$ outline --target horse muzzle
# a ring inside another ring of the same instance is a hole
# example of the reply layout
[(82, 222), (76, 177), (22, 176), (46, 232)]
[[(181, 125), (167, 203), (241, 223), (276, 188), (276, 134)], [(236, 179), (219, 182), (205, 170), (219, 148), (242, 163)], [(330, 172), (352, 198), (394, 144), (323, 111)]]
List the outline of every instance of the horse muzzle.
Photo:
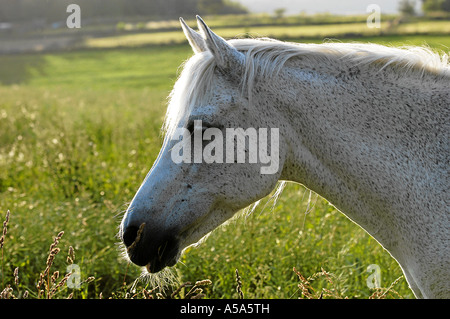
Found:
[(146, 225), (146, 223), (142, 223), (139, 227), (132, 225), (125, 227), (122, 231), (121, 238), (127, 249), (127, 253), (131, 261), (138, 266), (146, 266), (148, 273), (155, 273), (160, 271), (166, 267), (174, 266), (177, 262), (180, 255), (179, 242), (175, 231), (158, 231)]

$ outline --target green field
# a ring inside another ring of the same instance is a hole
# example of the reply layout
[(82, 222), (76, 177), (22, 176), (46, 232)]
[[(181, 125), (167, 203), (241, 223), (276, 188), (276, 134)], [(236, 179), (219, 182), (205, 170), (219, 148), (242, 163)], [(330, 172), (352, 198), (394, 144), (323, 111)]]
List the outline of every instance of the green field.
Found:
[[(367, 28), (366, 22), (358, 23), (346, 23), (319, 25), (299, 25), (293, 26), (277, 25), (229, 27), (219, 27), (214, 29), (217, 33), (226, 38), (232, 38), (245, 36), (256, 37), (269, 37), (288, 40), (304, 39), (316, 41), (320, 41), (324, 38), (346, 38), (358, 36), (371, 37), (380, 37), (381, 31), (388, 29), (389, 22), (383, 22), (380, 29), (374, 28)], [(184, 34), (177, 31), (165, 31), (160, 32), (128, 34), (106, 37), (91, 38), (86, 40), (85, 46), (93, 48), (132, 47), (146, 45), (183, 43), (185, 40)], [(405, 23), (396, 27), (394, 32), (382, 35), (388, 42), (391, 36), (395, 41), (399, 34), (403, 39), (411, 37), (416, 40), (412, 40), (412, 44), (417, 44), (416, 39), (423, 39), (424, 35), (434, 34), (435, 35), (443, 35), (442, 38), (447, 37), (450, 32), (450, 22), (446, 21), (425, 21), (417, 23)], [(195, 24), (191, 22), (190, 25), (194, 28), (196, 28)], [(423, 40), (418, 43), (423, 45)]]
[[(123, 298), (132, 296), (131, 286), (141, 272), (139, 268), (129, 264), (121, 257), (119, 241), (116, 235), (122, 214), (156, 158), (161, 144), (160, 129), (165, 111), (166, 98), (176, 78), (179, 65), (192, 54), (190, 47), (184, 44), (132, 48), (88, 49), (69, 52), (0, 56), (0, 210), (2, 222), (8, 209), (11, 213), (1, 257), (1, 289), (10, 284), (16, 297), (22, 297), (27, 290), (30, 298), (37, 298), (39, 275), (45, 269), (50, 245), (59, 231), (64, 231), (55, 260), (48, 277), (57, 269), (63, 277), (68, 264), (66, 257), (70, 245), (75, 249), (75, 263), (80, 267), (82, 281), (93, 275), (93, 281), (73, 290), (64, 285), (56, 291), (52, 298), (65, 298), (73, 291), (73, 298), (98, 298), (101, 292), (103, 298)], [(205, 242), (198, 247), (189, 249), (172, 272), (180, 282), (210, 279), (212, 284), (205, 288), (206, 298), (237, 298), (235, 269), (239, 270), (244, 298), (281, 298), (318, 297), (321, 292), (332, 297), (367, 298), (377, 292), (386, 292), (385, 298), (413, 298), (404, 277), (387, 290), (402, 273), (398, 265), (378, 243), (321, 198), (298, 185), (288, 184), (276, 204), (260, 205), (251, 216), (239, 218), (213, 232)], [(386, 44), (427, 44), (439, 50), (450, 46), (450, 38), (445, 35), (392, 36), (348, 39), (342, 41), (368, 41)], [(367, 266), (377, 264), (381, 270), (381, 290), (367, 288)], [(305, 277), (313, 276), (307, 291), (295, 272), (294, 267)], [(136, 298), (143, 298), (142, 289), (153, 289), (144, 281), (139, 283)], [(19, 266), (19, 283), (15, 285), (13, 272)]]

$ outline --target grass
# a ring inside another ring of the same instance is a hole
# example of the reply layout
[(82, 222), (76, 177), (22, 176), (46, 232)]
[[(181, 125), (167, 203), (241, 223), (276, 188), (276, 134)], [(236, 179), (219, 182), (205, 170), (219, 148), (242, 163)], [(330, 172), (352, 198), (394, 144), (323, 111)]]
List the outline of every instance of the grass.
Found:
[[(296, 25), (287, 27), (283, 25), (253, 26), (229, 27), (214, 28), (214, 31), (226, 38), (233, 38), (237, 36), (268, 37), (295, 41), (299, 39), (316, 40), (326, 37), (331, 38), (340, 38), (390, 36), (394, 37), (399, 35), (403, 38), (411, 36), (424, 39), (423, 35), (429, 34), (442, 35), (443, 38), (450, 33), (450, 23), (447, 21), (422, 21), (418, 23), (405, 23), (401, 24), (391, 31), (387, 32), (389, 22), (382, 22), (380, 29), (374, 28), (367, 28), (366, 21), (358, 23), (348, 23), (317, 25)], [(163, 44), (177, 44), (185, 42), (185, 36), (177, 30), (171, 31), (119, 35), (110, 37), (100, 37), (87, 39), (84, 45), (89, 48), (138, 47), (136, 46)], [(196, 29), (194, 22), (189, 24)]]
[[(212, 233), (202, 245), (188, 250), (178, 265), (171, 270), (178, 283), (166, 292), (152, 286), (144, 280), (133, 286), (142, 271), (122, 258), (116, 235), (122, 214), (156, 157), (161, 144), (159, 133), (165, 110), (165, 100), (176, 78), (178, 67), (191, 53), (190, 47), (179, 45), (87, 50), (69, 52), (0, 56), (0, 214), (11, 212), (1, 251), (1, 282), (5, 297), (24, 297), (26, 290), (29, 298), (151, 298), (171, 297), (244, 298), (384, 298), (413, 297), (398, 265), (379, 244), (325, 201), (297, 184), (289, 184), (275, 205), (260, 205), (252, 215), (235, 219)], [(435, 48), (450, 47), (449, 37), (441, 36), (404, 37), (400, 35), (351, 39), (396, 44), (421, 44), (425, 41)], [(69, 289), (65, 281), (55, 289), (67, 275), (67, 266), (71, 264), (63, 255), (71, 246), (77, 257), (71, 261), (80, 267), (81, 289)], [(381, 289), (367, 288), (367, 266), (377, 264), (381, 270)], [(54, 248), (48, 248), (62, 232)], [(54, 252), (48, 272), (49, 256)], [(42, 273), (44, 280), (37, 289)]]

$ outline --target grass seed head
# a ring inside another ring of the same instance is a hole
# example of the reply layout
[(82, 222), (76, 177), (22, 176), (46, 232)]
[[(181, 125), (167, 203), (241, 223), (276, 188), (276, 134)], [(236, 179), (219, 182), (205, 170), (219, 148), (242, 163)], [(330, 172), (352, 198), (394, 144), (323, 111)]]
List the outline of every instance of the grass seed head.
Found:
[(73, 263), (75, 259), (75, 255), (74, 250), (72, 246), (70, 246), (69, 249), (67, 258), (67, 262), (70, 264), (74, 264)]
[(5, 221), (3, 223), (2, 236), (0, 238), (0, 249), (2, 249), (4, 245), (4, 240), (7, 233), (7, 228), (9, 221), (10, 215), (10, 211), (8, 210), (6, 214)]
[(238, 269), (235, 270), (236, 275), (236, 279), (237, 285), (236, 290), (239, 296), (239, 299), (243, 299), (244, 297), (242, 290), (242, 285), (241, 278), (239, 274)]
[(17, 266), (14, 271), (14, 277), (15, 285), (17, 286), (19, 283), (19, 276), (18, 271), (19, 273), (19, 269)]

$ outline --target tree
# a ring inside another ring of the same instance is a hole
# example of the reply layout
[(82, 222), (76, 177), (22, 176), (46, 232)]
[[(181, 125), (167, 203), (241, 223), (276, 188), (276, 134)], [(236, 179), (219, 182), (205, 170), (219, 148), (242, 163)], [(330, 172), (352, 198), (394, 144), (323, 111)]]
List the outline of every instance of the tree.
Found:
[(274, 10), (275, 18), (280, 19), (282, 19), (284, 17), (286, 10), (285, 8), (279, 8)]
[(247, 9), (237, 2), (230, 0), (107, 0), (8, 0), (0, 0), (0, 22), (28, 22), (36, 20), (44, 21), (50, 23), (57, 21), (64, 21), (67, 17), (66, 9), (69, 4), (74, 3), (80, 5), (81, 11), (82, 19), (111, 18), (144, 17), (158, 19), (176, 19), (181, 16), (192, 16), (199, 13), (208, 14), (228, 14), (247, 13)]
[(450, 0), (422, 0), (422, 9), (424, 12), (443, 11), (450, 12)]
[(444, 0), (442, 3), (441, 9), (444, 11), (449, 12), (450, 12), (450, 0)]
[(229, 0), (198, 0), (198, 8), (201, 14), (238, 14), (247, 13), (247, 9), (240, 4), (236, 2)]
[(402, 15), (411, 16), (416, 14), (415, 9), (415, 4), (416, 4), (415, 0), (402, 0), (399, 2), (399, 6), (398, 8), (400, 12)]

